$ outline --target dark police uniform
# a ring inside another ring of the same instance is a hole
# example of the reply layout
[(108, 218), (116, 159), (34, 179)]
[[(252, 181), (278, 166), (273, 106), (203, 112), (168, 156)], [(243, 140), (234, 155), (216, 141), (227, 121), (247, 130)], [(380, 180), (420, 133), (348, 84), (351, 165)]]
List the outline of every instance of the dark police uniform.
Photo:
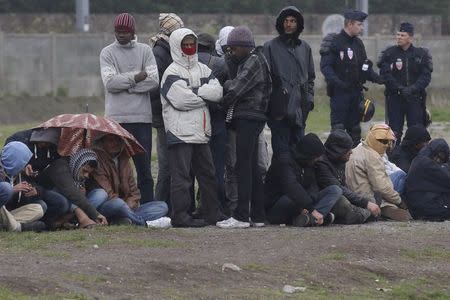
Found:
[[(429, 84), (431, 80), (431, 73), (433, 68), (431, 56), (427, 49), (418, 47), (411, 45), (407, 50), (403, 50), (400, 46), (392, 46), (383, 51), (379, 60), (378, 65), (380, 69), (380, 73), (385, 82), (385, 86), (386, 106), (387, 110), (386, 114), (389, 125), (395, 133), (397, 138), (397, 143), (400, 143), (403, 131), (404, 121), (406, 117), (408, 127), (418, 124), (425, 126), (426, 93), (425, 89)], [(412, 35), (413, 31), (412, 25), (408, 23), (401, 23), (400, 31), (407, 32)]]
[[(362, 91), (362, 86), (367, 80), (379, 82), (380, 78), (372, 69), (372, 62), (368, 60), (364, 45), (361, 39), (357, 37), (351, 37), (343, 30), (338, 34), (330, 34), (325, 37), (321, 45), (320, 53), (321, 55), (320, 67), (327, 83), (327, 92), (330, 97), (331, 115), (331, 125), (332, 129), (345, 129), (353, 139), (355, 147), (359, 142), (361, 137), (361, 129), (360, 124), (361, 118), (358, 107), (363, 98)], [(359, 11), (348, 11), (344, 13), (344, 18), (363, 22), (368, 15)]]

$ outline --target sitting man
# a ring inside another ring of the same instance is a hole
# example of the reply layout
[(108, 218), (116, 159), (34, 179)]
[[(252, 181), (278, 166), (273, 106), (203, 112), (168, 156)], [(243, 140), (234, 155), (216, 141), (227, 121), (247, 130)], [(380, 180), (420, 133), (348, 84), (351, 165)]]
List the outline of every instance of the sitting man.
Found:
[(331, 185), (320, 191), (315, 177), (314, 164), (321, 156), (324, 152), (324, 147), (317, 135), (310, 133), (299, 139), (301, 140), (291, 150), (291, 154), (287, 153), (278, 157), (274, 158), (266, 176), (265, 189), (265, 207), (267, 220), (272, 224), (290, 224), (301, 227), (306, 226), (328, 224), (332, 223), (334, 219), (334, 215), (330, 212), (335, 204), (342, 195), (342, 189), (337, 185)]
[(408, 128), (404, 137), (400, 145), (396, 146), (390, 154), (388, 154), (390, 162), (392, 162), (405, 172), (408, 173), (411, 164), (413, 160), (418, 154), (421, 149), (426, 146), (431, 139), (430, 135), (426, 128), (421, 125), (415, 125)]
[(162, 201), (141, 201), (141, 195), (136, 183), (130, 161), (130, 156), (121, 137), (110, 134), (106, 134), (96, 139), (94, 150), (97, 155), (98, 167), (92, 171), (92, 177), (100, 187), (106, 191), (108, 196), (106, 199), (91, 202), (97, 209), (111, 221), (116, 222), (120, 220), (128, 224), (132, 223), (136, 225), (155, 227), (166, 227), (170, 226), (170, 218), (162, 218), (168, 213), (168, 207), (166, 203)]
[(421, 219), (437, 221), (450, 220), (450, 167), (448, 164), (450, 152), (449, 146), (444, 139), (435, 139), (430, 142), (418, 155), (412, 162), (406, 181), (406, 200), (409, 208), (414, 219)]
[(316, 162), (316, 174), (318, 182), (320, 188), (325, 188), (332, 185), (340, 186), (343, 192), (343, 196), (338, 201), (332, 210), (336, 218), (335, 223), (352, 224), (357, 224), (364, 223), (371, 215), (376, 218), (380, 213), (380, 209), (378, 205), (372, 202), (368, 198), (353, 192), (346, 186), (345, 170), (345, 166), (349, 159), (352, 153), (353, 141), (351, 137), (345, 130), (339, 129), (335, 129), (329, 135), (325, 143), (325, 153), (320, 160)]
[[(22, 181), (22, 176), (32, 156), (31, 152), (26, 145), (20, 142), (15, 141), (7, 144), (3, 149), (1, 153), (0, 186), (0, 227), (4, 228), (9, 231), (27, 231), (31, 230), (38, 231), (44, 230), (46, 226), (43, 222), (39, 221), (43, 216), (47, 207), (43, 201), (39, 199), (36, 188), (26, 181)], [(10, 212), (4, 205), (14, 208)]]
[(383, 158), (383, 156), (388, 148), (395, 140), (395, 135), (387, 124), (376, 124), (371, 127), (365, 140), (358, 145), (354, 150), (346, 166), (345, 174), (348, 187), (355, 192), (365, 197), (369, 197), (373, 203), (381, 202), (381, 215), (389, 219), (400, 221), (409, 221), (411, 217), (407, 209), (405, 204), (402, 200), (399, 193), (395, 190), (391, 179), (387, 173)]

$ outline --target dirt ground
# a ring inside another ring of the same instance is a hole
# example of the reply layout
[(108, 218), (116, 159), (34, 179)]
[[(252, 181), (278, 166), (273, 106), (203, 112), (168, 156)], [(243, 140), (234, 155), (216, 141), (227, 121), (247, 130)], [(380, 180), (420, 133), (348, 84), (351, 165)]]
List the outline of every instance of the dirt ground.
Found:
[[(348, 226), (333, 225), (327, 228), (295, 228), (272, 226), (257, 229), (225, 230), (216, 228), (155, 230), (140, 228), (115, 227), (65, 232), (17, 234), (0, 233), (1, 260), (0, 275), (0, 298), (25, 298), (31, 297), (65, 299), (278, 299), (282, 298), (323, 299), (349, 298), (356, 299), (450, 299), (450, 222), (436, 223), (414, 222), (410, 223), (378, 222), (372, 224)], [(306, 287), (306, 291), (289, 294), (282, 291), (284, 285)], [(221, 269), (226, 262), (239, 266), (242, 270)]]

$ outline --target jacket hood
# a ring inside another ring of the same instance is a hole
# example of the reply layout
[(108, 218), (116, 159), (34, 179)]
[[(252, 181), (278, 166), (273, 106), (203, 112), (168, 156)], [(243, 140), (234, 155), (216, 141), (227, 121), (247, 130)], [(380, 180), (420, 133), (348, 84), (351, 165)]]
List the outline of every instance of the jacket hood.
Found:
[(337, 160), (350, 150), (351, 150), (353, 145), (353, 141), (349, 134), (344, 130), (340, 129), (336, 129), (331, 132), (326, 141), (324, 145), (326, 154), (328, 158), (332, 161), (336, 161)]
[(35, 129), (33, 130), (30, 138), (30, 142), (35, 143), (41, 142), (45, 142), (50, 143), (56, 146), (58, 146), (61, 130), (60, 128), (48, 128), (46, 129)]
[(28, 147), (28, 146), (21, 142), (14, 141), (7, 144), (3, 149), (1, 155), (1, 163), (5, 171), (8, 176), (15, 176), (19, 174), (23, 170), (30, 160), (32, 156), (32, 153)]
[(422, 149), (419, 153), (420, 156), (425, 156), (432, 159), (434, 157), (440, 152), (444, 152), (447, 162), (450, 155), (450, 148), (448, 144), (444, 139), (440, 138), (431, 141), (427, 146)]
[(81, 169), (84, 165), (90, 161), (93, 161), (97, 162), (97, 156), (96, 154), (93, 150), (89, 149), (80, 149), (80, 150), (70, 156), (69, 165), (70, 170), (72, 174), (73, 179), (78, 183), (80, 183), (85, 180), (84, 179), (79, 177), (79, 174)]
[(222, 49), (222, 46), (226, 46), (229, 33), (235, 28), (232, 26), (224, 26), (219, 32), (219, 36), (216, 42), (215, 47), (216, 51), (221, 57), (225, 55), (225, 54)]
[(285, 35), (283, 24), (285, 18), (290, 15), (296, 17), (297, 21), (297, 31), (293, 34), (297, 39), (299, 35), (300, 35), (304, 28), (304, 20), (303, 16), (300, 12), (299, 9), (294, 6), (290, 6), (283, 8), (278, 15), (276, 21), (276, 29), (280, 35)]
[(174, 62), (186, 68), (190, 68), (198, 62), (198, 53), (189, 56), (183, 53), (181, 49), (181, 43), (184, 38), (189, 35), (193, 35), (196, 39), (198, 44), (198, 38), (196, 34), (192, 30), (185, 28), (181, 28), (176, 30), (171, 34), (169, 43), (170, 47), (171, 56)]

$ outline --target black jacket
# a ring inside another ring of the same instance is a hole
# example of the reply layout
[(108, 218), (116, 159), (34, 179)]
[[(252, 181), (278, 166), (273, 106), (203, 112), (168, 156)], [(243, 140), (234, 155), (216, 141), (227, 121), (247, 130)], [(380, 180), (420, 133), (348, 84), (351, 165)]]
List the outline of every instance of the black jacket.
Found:
[[(162, 39), (159, 39), (153, 47), (153, 54), (154, 54), (158, 69), (159, 79), (161, 80), (166, 69), (172, 62), (169, 43)], [(151, 92), (150, 96), (152, 109), (152, 126), (156, 128), (164, 127), (162, 115), (162, 105), (160, 97), (160, 87)]]
[[(280, 35), (264, 44), (264, 54), (269, 64), (273, 80), (273, 87), (268, 109), (270, 117), (274, 119), (281, 119), (287, 117), (290, 122), (295, 125), (304, 128), (309, 111), (313, 108), (314, 98), (314, 85), (315, 75), (313, 58), (311, 48), (305, 41), (298, 38), (300, 33), (303, 28), (303, 17), (299, 11), (294, 7), (286, 7), (280, 13), (277, 18), (276, 27)], [(296, 16), (299, 28), (295, 34), (285, 34), (282, 23), (287, 14)]]
[(440, 164), (431, 159), (439, 152), (445, 152), (448, 158), (450, 154), (450, 149), (447, 143), (444, 139), (434, 139), (426, 147), (422, 149), (412, 163), (406, 181), (405, 189), (406, 191), (406, 201), (409, 209), (413, 217), (417, 219), (422, 219), (439, 220), (450, 219), (450, 167), (448, 163)]
[(312, 167), (303, 167), (296, 163), (296, 161), (288, 154), (273, 158), (271, 165), (266, 175), (264, 188), (265, 194), (265, 206), (266, 210), (271, 209), (281, 196), (287, 196), (295, 203), (297, 211), (300, 212), (304, 209), (306, 209), (310, 212), (314, 210), (314, 203), (318, 195), (319, 190), (316, 182), (314, 168)]
[(425, 89), (429, 84), (431, 80), (431, 74), (433, 70), (432, 57), (427, 49), (418, 47), (411, 45), (405, 52), (400, 46), (392, 46), (383, 51), (377, 65), (380, 69), (380, 73), (385, 82), (387, 94), (397, 94), (400, 87), (412, 87), (412, 93), (418, 95), (423, 94)]
[(406, 173), (408, 173), (412, 162), (414, 158), (418, 155), (419, 151), (412, 145), (410, 146), (406, 144), (405, 146), (404, 141), (406, 140), (403, 140), (401, 144), (401, 145), (396, 146), (388, 156), (389, 156), (389, 160), (396, 165)]

